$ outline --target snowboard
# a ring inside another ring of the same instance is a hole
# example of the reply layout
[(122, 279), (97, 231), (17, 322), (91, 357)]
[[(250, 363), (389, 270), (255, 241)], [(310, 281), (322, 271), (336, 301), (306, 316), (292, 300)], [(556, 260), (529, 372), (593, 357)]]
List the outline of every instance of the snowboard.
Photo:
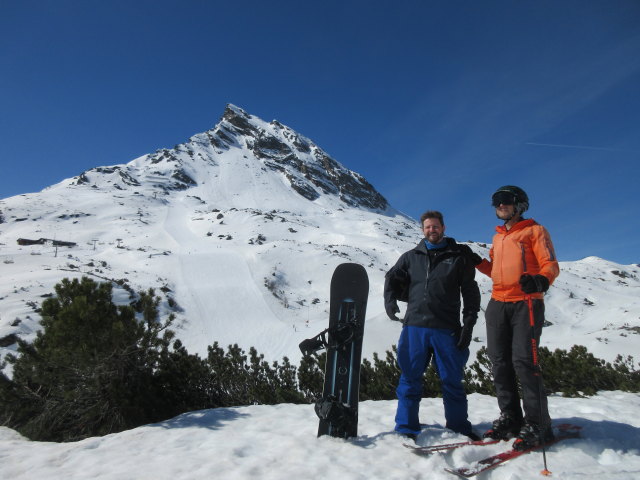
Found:
[(330, 298), (329, 327), (315, 337), (304, 341), (299, 345), (303, 354), (308, 354), (323, 348), (327, 350), (324, 382), (322, 396), (316, 403), (315, 410), (319, 418), (318, 436), (327, 435), (340, 438), (348, 438), (357, 436), (360, 371), (362, 344), (369, 287), (368, 276), (363, 266), (353, 263), (343, 263), (336, 268), (331, 279)]

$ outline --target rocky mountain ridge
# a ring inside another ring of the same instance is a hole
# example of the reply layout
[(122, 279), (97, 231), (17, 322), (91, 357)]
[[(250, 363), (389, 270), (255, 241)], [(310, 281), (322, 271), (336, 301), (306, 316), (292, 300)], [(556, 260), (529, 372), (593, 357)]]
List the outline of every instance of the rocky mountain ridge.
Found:
[(389, 206), (385, 198), (359, 174), (344, 167), (311, 141), (275, 120), (267, 123), (247, 113), (239, 107), (228, 104), (220, 121), (213, 129), (192, 137), (185, 143), (177, 145), (172, 149), (161, 149), (124, 166), (97, 167), (84, 172), (74, 179), (75, 185), (90, 185), (96, 187), (106, 182), (110, 187), (121, 190), (141, 187), (145, 182), (164, 193), (192, 188), (207, 180), (199, 175), (202, 163), (211, 167), (218, 166), (217, 157), (231, 150), (240, 150), (244, 152), (243, 158), (255, 160), (265, 171), (277, 172), (287, 181), (286, 185), (307, 200), (312, 201), (318, 200), (323, 195), (334, 195), (347, 206), (363, 208), (384, 212)]

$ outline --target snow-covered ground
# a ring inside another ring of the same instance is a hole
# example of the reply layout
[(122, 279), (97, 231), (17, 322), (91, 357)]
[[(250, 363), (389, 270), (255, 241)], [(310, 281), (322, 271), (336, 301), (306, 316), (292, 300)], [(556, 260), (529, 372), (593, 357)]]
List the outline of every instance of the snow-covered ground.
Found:
[[(238, 480), (272, 480), (333, 478), (343, 480), (446, 479), (454, 477), (442, 469), (468, 463), (509, 447), (507, 442), (494, 446), (466, 447), (450, 453), (419, 457), (403, 446), (404, 440), (392, 432), (396, 401), (361, 402), (358, 437), (346, 441), (327, 437), (316, 438), (317, 419), (311, 405), (253, 406), (207, 410), (187, 413), (170, 420), (103, 437), (63, 444), (30, 442), (9, 429), (0, 427), (0, 478), (8, 480), (163, 480), (233, 479)], [(590, 398), (550, 397), (550, 411), (555, 423), (568, 422), (582, 427), (582, 438), (563, 441), (548, 449), (547, 464), (555, 479), (578, 480), (595, 478), (611, 480), (637, 480), (640, 476), (640, 395), (620, 392), (605, 392)], [(422, 399), (421, 420), (426, 426), (418, 440), (419, 444), (432, 444), (465, 439), (443, 429), (443, 411), (440, 399)], [(478, 478), (486, 480), (524, 480), (542, 478), (543, 458), (539, 451), (514, 460)], [(497, 413), (495, 398), (474, 394), (469, 397), (470, 419), (478, 429), (486, 429)]]

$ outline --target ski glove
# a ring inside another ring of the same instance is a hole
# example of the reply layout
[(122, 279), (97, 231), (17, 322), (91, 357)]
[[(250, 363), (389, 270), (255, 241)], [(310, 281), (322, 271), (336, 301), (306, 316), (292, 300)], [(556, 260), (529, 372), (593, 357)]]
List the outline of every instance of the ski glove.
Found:
[(549, 287), (549, 280), (543, 275), (538, 274), (533, 276), (528, 274), (523, 274), (520, 278), (519, 282), (521, 286), (522, 291), (526, 294), (541, 292), (546, 292)]
[(463, 318), (463, 326), (460, 332), (457, 347), (460, 350), (464, 350), (468, 348), (471, 342), (472, 338), (473, 328), (476, 322), (477, 318), (473, 316)]
[(400, 310), (395, 299), (392, 299), (386, 302), (385, 303), (385, 309), (388, 316), (391, 320), (397, 321), (401, 321), (397, 316), (396, 314), (400, 312)]

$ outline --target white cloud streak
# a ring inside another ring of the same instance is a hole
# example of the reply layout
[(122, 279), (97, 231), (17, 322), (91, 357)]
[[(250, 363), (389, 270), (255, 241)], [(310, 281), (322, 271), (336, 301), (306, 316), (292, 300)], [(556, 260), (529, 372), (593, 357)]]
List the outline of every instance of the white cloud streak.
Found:
[(616, 149), (618, 148), (601, 147), (581, 145), (552, 144), (542, 143), (526, 142), (525, 145), (548, 147), (577, 149), (594, 150), (614, 152), (623, 152), (640, 154), (640, 152), (634, 150)]

